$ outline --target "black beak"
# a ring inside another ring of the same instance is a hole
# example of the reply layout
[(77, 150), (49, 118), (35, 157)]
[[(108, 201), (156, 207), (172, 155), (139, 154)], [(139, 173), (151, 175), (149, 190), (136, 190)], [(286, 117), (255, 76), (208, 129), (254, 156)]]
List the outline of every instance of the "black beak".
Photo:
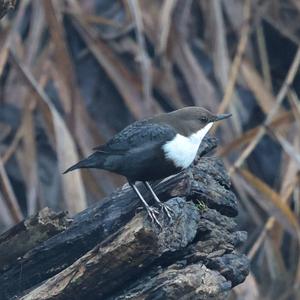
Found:
[(232, 114), (219, 114), (218, 116), (217, 114), (215, 121), (219, 121), (225, 119), (226, 119), (232, 116)]

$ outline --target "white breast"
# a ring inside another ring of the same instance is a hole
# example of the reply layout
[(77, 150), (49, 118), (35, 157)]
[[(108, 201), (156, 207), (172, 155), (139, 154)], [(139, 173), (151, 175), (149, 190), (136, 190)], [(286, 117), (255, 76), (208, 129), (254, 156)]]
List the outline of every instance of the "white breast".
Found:
[(175, 137), (175, 138), (164, 145), (163, 148), (166, 158), (171, 159), (176, 167), (184, 168), (184, 169), (188, 167), (192, 163), (196, 156), (199, 147), (204, 137), (213, 125), (213, 121), (194, 134), (188, 137), (178, 134)]

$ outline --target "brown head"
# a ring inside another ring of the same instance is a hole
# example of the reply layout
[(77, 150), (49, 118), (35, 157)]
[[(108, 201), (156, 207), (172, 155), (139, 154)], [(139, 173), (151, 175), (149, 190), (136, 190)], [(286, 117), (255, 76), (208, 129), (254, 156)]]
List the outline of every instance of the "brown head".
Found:
[(189, 136), (203, 128), (210, 123), (213, 123), (230, 117), (232, 114), (222, 114), (216, 115), (205, 109), (200, 107), (193, 106), (189, 107), (185, 107), (169, 113), (159, 115), (153, 118), (157, 122), (164, 122), (170, 125), (176, 129), (181, 135)]

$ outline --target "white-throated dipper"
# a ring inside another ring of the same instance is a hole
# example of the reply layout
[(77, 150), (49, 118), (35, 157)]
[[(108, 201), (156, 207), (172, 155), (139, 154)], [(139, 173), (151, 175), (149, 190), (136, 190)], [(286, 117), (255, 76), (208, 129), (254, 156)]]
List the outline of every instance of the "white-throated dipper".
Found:
[(204, 137), (210, 129), (214, 122), (228, 118), (232, 114), (225, 114), (215, 115), (203, 108), (199, 107), (186, 107), (169, 113), (163, 113), (147, 119), (135, 122), (125, 128), (108, 141), (106, 144), (94, 148), (95, 152), (85, 159), (67, 169), (64, 173), (80, 168), (95, 168), (102, 169), (117, 173), (126, 177), (128, 182), (144, 205), (151, 220), (161, 226), (156, 217), (157, 210), (149, 205), (145, 200), (135, 185), (136, 181), (141, 181), (150, 192), (157, 204), (163, 208), (170, 219), (170, 209), (167, 205), (161, 202), (151, 187), (149, 181), (162, 179), (179, 172), (189, 167), (195, 159), (198, 149)]

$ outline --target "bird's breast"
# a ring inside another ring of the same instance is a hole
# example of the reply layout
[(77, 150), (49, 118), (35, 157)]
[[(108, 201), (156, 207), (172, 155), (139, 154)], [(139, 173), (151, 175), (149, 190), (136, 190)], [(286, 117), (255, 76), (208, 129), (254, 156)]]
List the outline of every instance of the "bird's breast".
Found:
[(203, 128), (197, 132), (188, 137), (186, 137), (180, 134), (176, 134), (175, 138), (163, 145), (163, 150), (166, 158), (171, 159), (174, 164), (177, 167), (185, 169), (185, 168), (189, 167), (194, 160), (197, 154), (200, 145), (204, 137), (209, 130), (214, 124), (210, 123)]
[(177, 134), (174, 139), (168, 142), (163, 146), (163, 150), (166, 157), (172, 161), (176, 167), (182, 168), (184, 169), (191, 165), (191, 164), (195, 158), (200, 144), (200, 142), (195, 139), (194, 139)]

